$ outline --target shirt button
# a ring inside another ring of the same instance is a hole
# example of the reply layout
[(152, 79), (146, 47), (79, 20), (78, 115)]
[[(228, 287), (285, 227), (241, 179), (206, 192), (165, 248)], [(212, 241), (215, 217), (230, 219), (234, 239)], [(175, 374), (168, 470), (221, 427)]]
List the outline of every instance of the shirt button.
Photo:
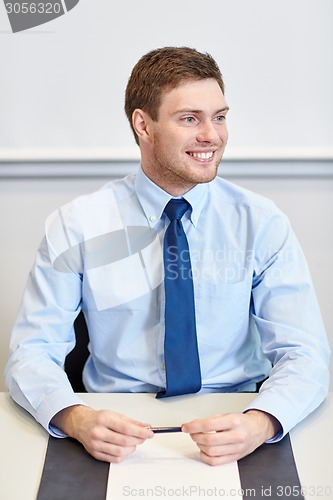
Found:
[(197, 216), (193, 216), (193, 221), (197, 221)]
[(162, 369), (165, 370), (166, 370), (166, 366), (164, 362), (162, 365)]
[(149, 219), (151, 222), (155, 222), (156, 220), (156, 216), (155, 215), (151, 215), (149, 218)]

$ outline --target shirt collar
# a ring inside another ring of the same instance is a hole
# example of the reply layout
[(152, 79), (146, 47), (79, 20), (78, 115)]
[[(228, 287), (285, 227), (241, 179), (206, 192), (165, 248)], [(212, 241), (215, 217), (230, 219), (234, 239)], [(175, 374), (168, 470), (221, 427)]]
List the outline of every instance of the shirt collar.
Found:
[[(173, 197), (162, 189), (148, 178), (140, 167), (135, 179), (135, 190), (150, 227), (154, 227), (158, 223), (161, 218), (166, 205)], [(182, 196), (185, 199), (192, 205), (192, 211), (190, 217), (192, 224), (196, 226), (208, 192), (208, 183), (203, 184), (198, 184)]]
[(183, 198), (188, 201), (191, 205), (192, 209), (190, 217), (192, 224), (196, 227), (203, 207), (207, 197), (209, 188), (209, 183), (204, 183), (202, 184), (196, 184), (193, 188), (183, 195)]

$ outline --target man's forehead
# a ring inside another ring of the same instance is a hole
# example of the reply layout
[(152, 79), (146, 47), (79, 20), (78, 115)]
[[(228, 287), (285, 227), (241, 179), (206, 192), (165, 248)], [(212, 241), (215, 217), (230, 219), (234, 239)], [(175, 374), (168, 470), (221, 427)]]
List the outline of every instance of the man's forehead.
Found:
[(220, 89), (223, 95), (222, 89), (219, 84), (215, 78), (208, 77), (210, 78), (200, 78), (202, 79), (190, 78), (181, 80), (176, 84), (172, 84), (168, 85), (162, 90), (162, 94), (166, 94), (177, 91), (187, 91), (193, 88), (199, 87), (210, 86), (214, 85)]
[(164, 105), (169, 105), (180, 106), (185, 109), (188, 108), (197, 109), (201, 109), (200, 102), (213, 102), (220, 103), (216, 106), (222, 109), (227, 107), (223, 92), (217, 81), (211, 77), (206, 79), (194, 80), (187, 80), (180, 82), (177, 86), (170, 88), (165, 88), (161, 94), (160, 106)]

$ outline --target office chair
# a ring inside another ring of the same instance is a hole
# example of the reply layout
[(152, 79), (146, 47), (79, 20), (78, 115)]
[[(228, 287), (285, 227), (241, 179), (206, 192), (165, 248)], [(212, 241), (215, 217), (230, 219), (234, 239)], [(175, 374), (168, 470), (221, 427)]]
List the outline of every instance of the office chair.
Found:
[(64, 368), (70, 382), (75, 393), (76, 392), (87, 392), (82, 381), (82, 371), (89, 354), (88, 347), (89, 337), (86, 322), (83, 314), (81, 310), (74, 323), (74, 327), (76, 338), (76, 344), (73, 350), (66, 356)]

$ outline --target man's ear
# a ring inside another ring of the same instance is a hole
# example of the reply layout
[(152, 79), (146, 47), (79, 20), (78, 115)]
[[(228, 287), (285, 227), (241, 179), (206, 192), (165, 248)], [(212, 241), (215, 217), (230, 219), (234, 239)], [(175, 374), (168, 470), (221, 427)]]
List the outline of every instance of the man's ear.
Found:
[(152, 139), (151, 134), (151, 129), (150, 125), (152, 120), (148, 114), (144, 111), (140, 109), (135, 109), (132, 115), (132, 121), (133, 127), (137, 135), (139, 140), (146, 142), (151, 142)]

